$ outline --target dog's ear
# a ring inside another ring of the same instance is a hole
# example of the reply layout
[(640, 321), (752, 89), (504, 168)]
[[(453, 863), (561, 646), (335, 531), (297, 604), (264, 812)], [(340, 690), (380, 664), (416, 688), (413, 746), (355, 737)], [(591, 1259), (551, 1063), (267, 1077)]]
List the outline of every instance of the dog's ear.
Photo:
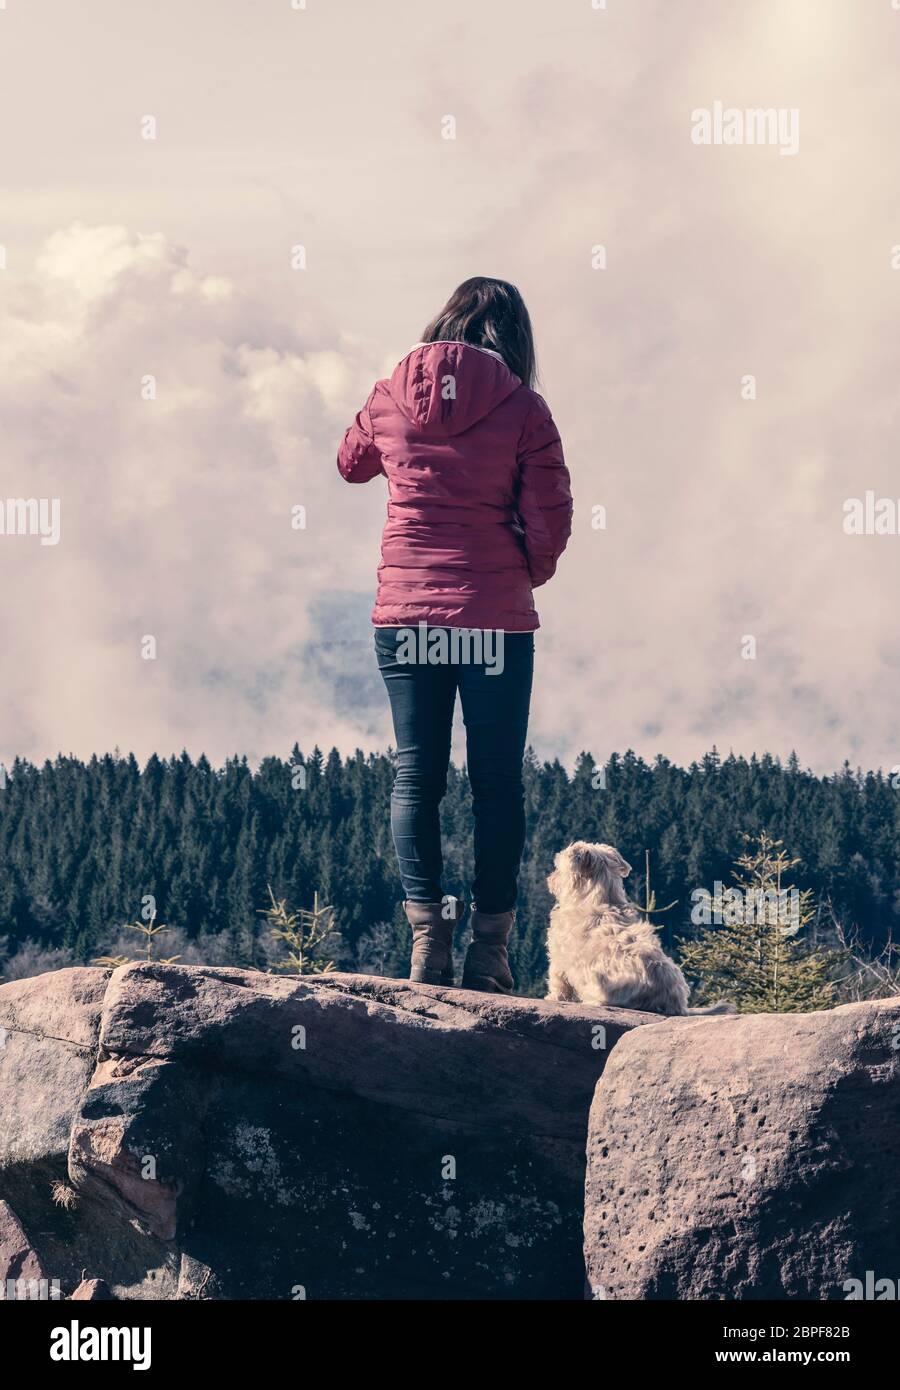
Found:
[(593, 848), (580, 842), (569, 847), (569, 858), (573, 879), (576, 884), (584, 884), (594, 880), (596, 873), (596, 863)]
[(632, 866), (616, 851), (616, 870), (623, 878), (628, 876), (632, 870)]
[(600, 846), (604, 861), (609, 870), (623, 878), (629, 875), (632, 867), (614, 847), (607, 845)]

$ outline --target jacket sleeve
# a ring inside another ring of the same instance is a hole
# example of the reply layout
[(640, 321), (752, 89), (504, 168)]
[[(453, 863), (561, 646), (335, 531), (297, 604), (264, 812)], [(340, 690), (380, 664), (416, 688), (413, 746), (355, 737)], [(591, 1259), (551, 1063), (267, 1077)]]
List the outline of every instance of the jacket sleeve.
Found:
[(338, 451), (337, 466), (343, 478), (349, 483), (365, 483), (384, 471), (381, 455), (375, 444), (371, 407), (375, 395), (376, 387), (345, 434)]
[(533, 586), (537, 588), (552, 577), (570, 536), (573, 510), (569, 474), (565, 465), (561, 439), (546, 402), (538, 396), (528, 416), (518, 448), (519, 484), (517, 507), (524, 537), (525, 550)]

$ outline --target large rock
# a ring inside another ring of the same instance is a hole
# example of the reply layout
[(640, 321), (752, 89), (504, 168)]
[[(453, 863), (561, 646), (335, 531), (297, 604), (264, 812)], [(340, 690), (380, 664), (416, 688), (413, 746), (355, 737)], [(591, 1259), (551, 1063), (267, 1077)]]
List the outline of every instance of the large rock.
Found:
[(900, 1279), (900, 999), (846, 1006), (815, 1014), (673, 1019), (630, 1034), (618, 1045), (598, 1085), (590, 1117), (585, 1222), (585, 1253), (589, 1287), (595, 1297), (613, 1299), (845, 1299), (849, 1279)]
[(105, 1281), (96, 1279), (84, 1279), (71, 1295), (71, 1301), (115, 1301)]
[[(63, 1289), (74, 1290), (82, 1268), (104, 1279), (118, 1298), (580, 1297), (584, 1278), (581, 1242), (585, 1139), (591, 1097), (609, 1051), (624, 1033), (656, 1016), (478, 994), (355, 976), (288, 978), (238, 970), (142, 964), (114, 971), (104, 994), (90, 1067), (69, 1079), (65, 1100), (55, 1101), (54, 1135), (67, 1134), (70, 1205), (56, 1209), (32, 1199), (33, 1228), (46, 1233), (42, 1251), (57, 1272), (68, 1250)], [(0, 1071), (0, 1113), (12, 1114), (24, 1104), (27, 1075)], [(11, 1164), (0, 1148), (0, 1197), (12, 1175), (29, 1167), (22, 1152)], [(49, 975), (30, 983), (34, 995), (59, 987)]]
[(0, 1300), (11, 1301), (33, 1295), (39, 1298), (42, 1284), (44, 1296), (49, 1297), (47, 1274), (16, 1214), (8, 1202), (0, 1199)]
[(0, 985), (0, 1198), (5, 1199), (5, 1218), (9, 1231), (14, 1220), (21, 1233), (18, 1248), (28, 1251), (26, 1264), (17, 1259), (15, 1242), (7, 1244), (7, 1252), (29, 1286), (46, 1279), (66, 1295), (78, 1286), (86, 1265), (112, 1269), (125, 1287), (145, 1287), (148, 1297), (175, 1296), (180, 1270), (178, 1257), (165, 1242), (149, 1238), (110, 1209), (109, 1203), (80, 1199), (69, 1183), (68, 1159), (73, 1121), (89, 1088), (97, 1063), (101, 1011), (111, 972), (108, 968), (73, 968)]
[(74, 968), (9, 983), (0, 988), (0, 1096), (15, 1098), (15, 1103), (0, 1104), (0, 1169), (16, 1163), (39, 1164), (65, 1158), (68, 1149), (72, 1116), (94, 1070), (101, 1007), (110, 970), (97, 968)]

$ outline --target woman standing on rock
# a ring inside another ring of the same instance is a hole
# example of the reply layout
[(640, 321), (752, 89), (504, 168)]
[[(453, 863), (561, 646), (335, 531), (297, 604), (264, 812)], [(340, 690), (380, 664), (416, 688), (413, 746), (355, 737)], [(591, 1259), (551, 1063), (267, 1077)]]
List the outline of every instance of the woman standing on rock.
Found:
[(533, 389), (537, 366), (529, 314), (518, 290), (507, 282), (478, 276), (462, 283), (388, 379), (379, 380), (339, 446), (338, 467), (347, 482), (362, 483), (384, 474), (389, 484), (374, 619), (376, 656), (389, 695), (397, 747), (397, 767), (391, 802), (392, 831), (413, 939), (411, 981), (453, 985), (452, 939), (463, 905), (443, 892), (439, 806), (446, 789), (455, 696), (459, 692), (466, 732), (468, 777), (473, 791), (475, 867), (470, 943), (464, 966), (463, 987), (508, 994), (514, 989), (507, 956), (525, 828), (522, 774), (532, 680), (535, 629), (540, 626), (531, 591), (552, 577), (571, 530), (572, 502), (560, 438), (546, 402)]

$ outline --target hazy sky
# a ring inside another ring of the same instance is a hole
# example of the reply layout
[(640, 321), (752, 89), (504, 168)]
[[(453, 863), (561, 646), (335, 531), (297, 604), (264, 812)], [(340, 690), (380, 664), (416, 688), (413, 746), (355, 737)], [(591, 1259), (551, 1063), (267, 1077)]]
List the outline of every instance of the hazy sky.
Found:
[[(633, 749), (685, 761), (708, 749), (797, 753), (816, 769), (900, 764), (898, 534), (846, 535), (845, 499), (900, 496), (898, 416), (900, 247), (900, 15), (889, 0), (612, 0), (596, 11), (589, 0), (308, 0), (305, 11), (286, 0), (9, 0), (0, 13), (0, 235), (7, 267), (0, 274), (0, 497), (60, 498), (60, 544), (0, 535), (0, 638), (4, 700), (0, 760), (105, 751), (286, 754), (292, 745), (384, 748), (391, 733), (368, 626), (386, 485), (348, 489), (334, 469), (335, 446), (356, 409), (461, 279), (479, 272), (516, 280), (533, 312), (545, 394), (564, 438), (576, 501), (573, 539), (555, 581), (541, 592), (532, 739), (540, 756)], [(692, 112), (715, 104), (799, 112), (799, 153), (785, 156), (776, 145), (692, 143)], [(291, 529), (293, 507), (306, 507), (307, 529)], [(307, 269), (292, 269), (291, 248), (303, 244)], [(144, 637), (156, 638), (156, 660), (142, 659)], [(590, 524), (596, 506), (606, 507), (606, 530)]]

